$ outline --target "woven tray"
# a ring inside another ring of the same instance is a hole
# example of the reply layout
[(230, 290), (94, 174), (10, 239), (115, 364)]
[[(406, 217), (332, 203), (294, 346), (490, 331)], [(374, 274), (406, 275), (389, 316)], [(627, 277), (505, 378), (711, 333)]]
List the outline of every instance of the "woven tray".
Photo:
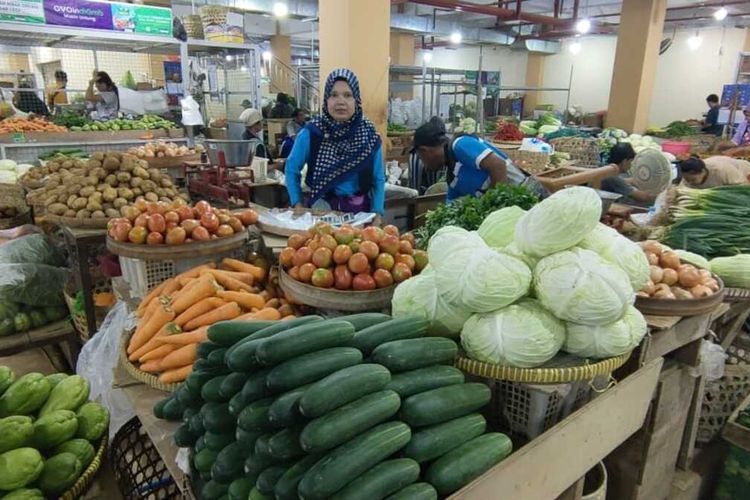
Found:
[(469, 374), (490, 379), (537, 384), (556, 384), (590, 380), (598, 376), (608, 375), (621, 366), (630, 358), (631, 352), (619, 356), (591, 363), (582, 360), (585, 364), (576, 366), (554, 367), (544, 367), (527, 369), (486, 363), (474, 360), (464, 356), (459, 356), (454, 363), (456, 367)]
[(505, 151), (516, 167), (520, 168), (529, 174), (537, 174), (548, 170), (550, 155), (546, 153), (508, 149)]
[(108, 436), (106, 431), (102, 437), (95, 456), (92, 461), (71, 488), (60, 496), (57, 500), (75, 500), (81, 497), (88, 489), (92, 483), (94, 478), (100, 467), (107, 448)]
[(132, 363), (128, 360), (127, 353), (127, 345), (133, 332), (123, 332), (120, 348), (119, 357), (119, 364), (125, 369), (128, 374), (136, 380), (158, 390), (166, 392), (173, 392), (181, 385), (180, 383), (164, 384), (159, 381), (157, 376), (141, 371)]
[(718, 276), (713, 275), (719, 284), (719, 290), (711, 296), (698, 299), (678, 299), (674, 300), (666, 299), (660, 299), (641, 297), (636, 297), (635, 306), (639, 311), (645, 315), (668, 316), (678, 316), (682, 317), (699, 315), (708, 313), (714, 310), (718, 304), (722, 302), (726, 291), (723, 282)]
[(47, 221), (53, 223), (73, 228), (88, 229), (106, 229), (110, 219), (108, 218), (90, 219), (92, 218), (82, 219), (71, 217), (66, 217), (54, 215), (49, 213), (45, 213), (44, 216)]
[(725, 291), (724, 302), (742, 302), (750, 300), (750, 289), (738, 288), (726, 288)]

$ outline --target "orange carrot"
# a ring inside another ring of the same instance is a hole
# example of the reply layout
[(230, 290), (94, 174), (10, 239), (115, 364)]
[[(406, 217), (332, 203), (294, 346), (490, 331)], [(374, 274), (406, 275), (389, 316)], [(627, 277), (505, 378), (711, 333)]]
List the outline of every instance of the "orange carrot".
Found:
[(160, 367), (162, 371), (180, 367), (193, 363), (197, 358), (197, 343), (193, 343), (181, 347), (167, 355), (161, 360)]
[(183, 293), (176, 299), (172, 302), (172, 308), (176, 314), (180, 314), (196, 303), (205, 298), (213, 296), (218, 290), (218, 286), (212, 276), (208, 275), (204, 275), (198, 279), (198, 283)]
[(266, 290), (262, 290), (259, 294), (266, 302), (271, 299), (273, 298), (270, 293)]
[(276, 298), (272, 298), (265, 303), (265, 307), (278, 309), (281, 305), (280, 301)]
[(131, 361), (135, 361), (145, 354), (162, 344), (160, 344), (157, 339), (164, 336), (181, 332), (180, 328), (172, 322), (168, 322), (148, 341), (142, 346), (127, 357)]
[(164, 358), (160, 358), (158, 359), (149, 361), (140, 365), (139, 368), (142, 371), (149, 373), (153, 373), (162, 371), (161, 364)]
[(211, 325), (220, 321), (231, 320), (236, 318), (242, 314), (242, 312), (237, 302), (229, 302), (220, 307), (210, 311), (192, 320), (185, 324), (185, 330), (189, 331), (199, 327)]
[(201, 271), (205, 269), (215, 269), (217, 264), (211, 262), (201, 265), (200, 265), (185, 271), (174, 278), (180, 279), (186, 277), (195, 278), (199, 277)]
[(160, 359), (164, 357), (175, 349), (172, 345), (167, 344), (163, 344), (148, 352), (139, 358), (139, 363), (144, 363), (148, 361)]
[[(174, 322), (178, 325), (182, 327), (189, 321), (197, 317), (223, 305), (225, 301), (218, 297), (209, 297), (201, 300), (191, 306), (177, 317)], [(216, 292), (220, 294), (224, 292)]]
[(287, 321), (297, 318), (295, 317), (298, 317), (293, 314), (285, 316), (280, 320), (283, 321)]
[(233, 278), (249, 285), (253, 285), (255, 279), (253, 275), (249, 273), (216, 269), (218, 270), (205, 270), (201, 271), (201, 274), (208, 273), (225, 275)]
[(196, 279), (196, 278), (189, 276), (184, 276), (176, 280), (179, 282), (180, 286), (184, 288), (187, 284)]
[(175, 383), (184, 381), (187, 377), (192, 371), (193, 367), (192, 363), (187, 365), (172, 369), (166, 371), (159, 376), (159, 382), (164, 383)]
[(284, 304), (278, 308), (280, 314), (284, 317), (295, 314), (294, 313), (294, 311), (291, 305), (287, 304)]
[(150, 301), (160, 295), (162, 291), (170, 280), (166, 280), (159, 285), (151, 290), (142, 300), (138, 307), (137, 312), (138, 317), (141, 317), (146, 308)]
[(252, 319), (260, 320), (264, 320), (273, 321), (281, 319), (281, 315), (277, 309), (273, 308), (264, 308), (257, 312), (253, 314), (254, 318)]
[(254, 308), (261, 308), (264, 306), (265, 302), (260, 295), (251, 293), (231, 291), (217, 291), (217, 296), (227, 301), (232, 301), (236, 302), (245, 309), (250, 310)]
[(247, 321), (256, 319), (255, 316), (256, 312), (250, 312), (242, 315), (234, 319), (236, 321)]
[(165, 285), (165, 286), (160, 295), (164, 296), (168, 296), (179, 290), (180, 284), (178, 280), (174, 278), (170, 278)]
[(149, 340), (167, 323), (171, 321), (175, 318), (175, 311), (168, 306), (162, 305), (156, 308), (152, 315), (141, 329), (134, 334), (130, 341), (127, 353), (131, 354)]
[(236, 259), (226, 258), (222, 260), (222, 264), (226, 267), (234, 271), (243, 272), (252, 274), (257, 281), (261, 281), (265, 279), (266, 274), (265, 270), (261, 268), (248, 263), (243, 262)]
[(248, 284), (236, 279), (229, 275), (227, 275), (215, 270), (210, 270), (205, 272), (205, 274), (209, 274), (222, 286), (227, 289), (235, 291), (250, 291), (252, 287)]
[(207, 340), (208, 325), (189, 332), (168, 336), (160, 337), (158, 341), (163, 345), (178, 346), (201, 342)]

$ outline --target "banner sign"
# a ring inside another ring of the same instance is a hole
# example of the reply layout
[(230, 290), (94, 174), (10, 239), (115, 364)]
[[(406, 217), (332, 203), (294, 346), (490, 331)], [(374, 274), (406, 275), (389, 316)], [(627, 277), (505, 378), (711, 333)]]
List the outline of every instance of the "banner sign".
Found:
[(106, 2), (94, 0), (0, 0), (0, 21), (42, 24), (90, 29), (105, 30), (164, 36), (172, 36), (172, 16), (171, 9), (165, 8), (114, 2)]

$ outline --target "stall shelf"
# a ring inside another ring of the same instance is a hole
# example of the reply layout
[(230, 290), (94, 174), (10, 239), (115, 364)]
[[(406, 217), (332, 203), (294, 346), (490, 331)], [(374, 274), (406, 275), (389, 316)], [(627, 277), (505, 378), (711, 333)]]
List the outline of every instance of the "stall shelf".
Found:
[[(141, 139), (127, 140), (115, 140), (102, 141), (50, 142), (0, 143), (0, 159), (11, 159), (17, 162), (33, 162), (41, 155), (62, 148), (78, 148), (88, 153), (114, 151), (125, 151), (130, 148), (143, 145), (158, 139), (140, 140)], [(180, 138), (163, 138), (163, 140), (180, 144), (185, 143), (188, 139)]]
[(13, 334), (0, 338), (0, 356), (9, 356), (33, 348), (57, 344), (67, 344), (70, 354), (70, 358), (67, 362), (75, 362), (78, 350), (78, 341), (76, 333), (71, 323), (67, 320), (61, 320), (27, 332)]

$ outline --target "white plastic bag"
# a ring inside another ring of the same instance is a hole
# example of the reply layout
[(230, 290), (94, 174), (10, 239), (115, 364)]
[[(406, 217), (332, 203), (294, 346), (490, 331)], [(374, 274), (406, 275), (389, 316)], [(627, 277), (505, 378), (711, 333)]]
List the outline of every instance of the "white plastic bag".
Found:
[(720, 345), (703, 339), (700, 350), (700, 358), (701, 360), (699, 369), (702, 375), (706, 378), (706, 382), (710, 382), (718, 380), (724, 375), (724, 367), (728, 356)]
[(79, 356), (76, 368), (77, 373), (88, 380), (90, 387), (90, 399), (98, 401), (109, 410), (110, 418), (109, 435), (111, 439), (121, 427), (131, 419), (135, 414), (133, 407), (121, 390), (113, 387), (113, 371), (117, 364), (122, 332), (134, 328), (136, 324), (136, 319), (134, 315), (128, 312), (126, 304), (122, 301), (118, 301), (108, 314), (99, 330), (83, 347)]

